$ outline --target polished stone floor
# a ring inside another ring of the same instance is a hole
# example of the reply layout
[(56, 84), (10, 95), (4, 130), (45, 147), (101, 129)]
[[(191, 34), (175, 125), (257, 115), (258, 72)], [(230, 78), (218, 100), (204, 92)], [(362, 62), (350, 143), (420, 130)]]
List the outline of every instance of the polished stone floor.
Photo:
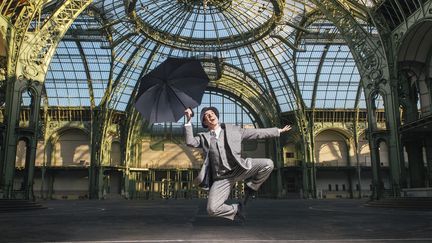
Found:
[(206, 200), (150, 200), (146, 201), (130, 200), (112, 200), (40, 201), (47, 209), (29, 211), (0, 213), (0, 242), (330, 242), (432, 242), (432, 211), (365, 207), (365, 201), (357, 200), (279, 200), (259, 199), (251, 202), (247, 207), (247, 222), (243, 222), (207, 217), (205, 209)]

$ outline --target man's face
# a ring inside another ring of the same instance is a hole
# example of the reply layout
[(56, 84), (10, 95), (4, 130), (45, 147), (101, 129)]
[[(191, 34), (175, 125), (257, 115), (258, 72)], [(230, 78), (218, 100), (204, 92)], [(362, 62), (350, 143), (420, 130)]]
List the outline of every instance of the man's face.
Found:
[(211, 110), (207, 110), (204, 114), (203, 121), (204, 124), (211, 130), (215, 128), (218, 124), (219, 123), (218, 118), (215, 113)]

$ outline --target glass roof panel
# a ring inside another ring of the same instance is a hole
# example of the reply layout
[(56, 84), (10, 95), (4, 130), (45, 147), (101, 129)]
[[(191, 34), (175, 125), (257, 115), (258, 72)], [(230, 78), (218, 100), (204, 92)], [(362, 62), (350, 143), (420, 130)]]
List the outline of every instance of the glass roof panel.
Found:
[(111, 61), (110, 49), (103, 48), (108, 45), (106, 40), (105, 33), (100, 31), (101, 23), (93, 16), (88, 16), (89, 12), (84, 12), (74, 22), (58, 46), (49, 66), (44, 86), (45, 85), (49, 106), (91, 106), (90, 89), (93, 89), (95, 105), (98, 105), (105, 92), (109, 76)]
[[(116, 34), (127, 28), (129, 33), (133, 32), (141, 34), (156, 41), (176, 48), (205, 51), (226, 50), (258, 40), (271, 31), (277, 24), (287, 22), (299, 22), (299, 16), (303, 16), (305, 12), (311, 10), (313, 5), (302, 0), (275, 1), (257, 0), (242, 1), (236, 0), (201, 1), (191, 0), (162, 0), (158, 1), (150, 0), (125, 1), (120, 0), (95, 0), (93, 6), (100, 9), (107, 21), (114, 23), (112, 33)], [(125, 8), (124, 3), (130, 4)], [(284, 21), (279, 23), (281, 17)], [(280, 11), (284, 7), (284, 11)]]
[[(262, 0), (240, 1), (231, 0), (211, 1), (205, 7), (201, 1), (185, 0), (138, 0), (132, 8), (125, 8), (124, 3), (135, 1), (112, 0), (95, 0), (93, 7), (97, 8), (105, 21), (103, 25), (84, 13), (78, 18), (56, 52), (47, 75), (46, 87), (50, 105), (90, 105), (88, 79), (93, 89), (95, 105), (99, 104), (104, 94), (109, 77), (110, 64), (112, 63), (114, 85), (109, 104), (111, 108), (123, 111), (127, 109), (131, 102), (131, 96), (136, 89), (139, 78), (153, 69), (169, 56), (180, 57), (197, 57), (216, 58), (223, 63), (234, 66), (256, 81), (276, 102), (282, 112), (296, 109), (293, 89), (297, 80), (306, 106), (311, 108), (314, 91), (316, 94), (315, 108), (353, 108), (360, 78), (353, 59), (345, 43), (333, 25), (325, 21), (318, 21), (307, 27), (312, 33), (303, 33), (301, 41), (297, 43), (301, 28), (297, 26), (314, 6), (306, 1), (294, 0), (285, 1), (283, 16), (278, 16), (277, 1), (266, 1)], [(112, 43), (108, 43), (102, 35), (106, 29), (112, 34)], [(279, 17), (277, 24), (264, 25)], [(110, 47), (116, 55), (112, 61)], [(160, 34), (165, 38), (173, 38), (171, 42), (158, 36)], [(175, 47), (173, 39), (178, 40), (179, 45)], [(296, 77), (294, 73), (294, 63), (296, 63)], [(319, 82), (314, 90), (315, 80)], [(265, 35), (260, 32), (266, 30)], [(321, 65), (321, 72), (317, 73)]]
[[(300, 89), (304, 101), (307, 107), (311, 107), (329, 109), (350, 109), (354, 108), (358, 89), (360, 82), (360, 76), (354, 60), (348, 47), (333, 24), (320, 20), (312, 24), (307, 28), (313, 32), (304, 35), (304, 51), (298, 52), (296, 56), (297, 62), (296, 70)], [(315, 101), (313, 100), (315, 93)]]
[(110, 69), (111, 61), (111, 57), (110, 50), (100, 48), (107, 43), (103, 42), (91, 41), (93, 42), (82, 42), (83, 53), (86, 59), (89, 71), (91, 83), (94, 94), (95, 105), (98, 106), (105, 92), (109, 78)]
[(177, 40), (187, 39), (186, 40), (217, 39), (221, 40), (243, 35), (245, 37), (251, 32), (273, 19), (274, 11), (273, 4), (269, 1), (258, 0), (248, 1), (233, 1), (229, 0), (209, 1), (205, 5), (202, 1), (184, 0), (175, 1), (169, 0), (150, 1), (148, 0), (138, 0), (135, 5), (135, 9), (130, 11), (135, 11), (138, 21), (144, 32), (149, 33), (146, 29), (151, 29), (156, 31), (169, 37), (174, 35)]
[(323, 61), (321, 72), (318, 82), (317, 95), (317, 99), (323, 99), (324, 107), (316, 107), (319, 108), (329, 108), (333, 109), (346, 108), (355, 108), (352, 106), (347, 106), (347, 104), (353, 105), (355, 102), (357, 92), (360, 81), (360, 77), (354, 61), (349, 49), (346, 45), (331, 45), (328, 49), (328, 54)]
[[(198, 56), (215, 57), (242, 70), (258, 82), (269, 93), (273, 93), (283, 111), (293, 110), (291, 90), (287, 85), (288, 79), (293, 76), (291, 60), (292, 52), (290, 46), (276, 39), (258, 37), (264, 40), (267, 44), (248, 44), (255, 36), (250, 36), (274, 25), (265, 26), (265, 22), (273, 21), (280, 13), (276, 8), (281, 3), (261, 0), (245, 1), (210, 1), (206, 8), (200, 2), (187, 0), (175, 1), (164, 0), (162, 1), (138, 0), (133, 8), (126, 8), (116, 1), (107, 1), (95, 1), (93, 5), (100, 9), (109, 23), (113, 23), (111, 30), (113, 34), (114, 43), (118, 42), (115, 47), (116, 57), (114, 61), (114, 76), (117, 83), (111, 98), (111, 107), (121, 110), (127, 106), (125, 96), (130, 97), (132, 91), (136, 85), (137, 76), (144, 75), (169, 56), (182, 57), (191, 57)], [(301, 1), (285, 1), (285, 8), (280, 27), (276, 31), (283, 31), (282, 35), (293, 41), (293, 37), (288, 34), (296, 30), (286, 23), (299, 22), (304, 13), (312, 8), (312, 4), (306, 5)], [(176, 45), (172, 45), (154, 35), (154, 31), (160, 34), (168, 33), (177, 39)], [(143, 46), (144, 38), (146, 45), (153, 43), (155, 49)], [(132, 12), (136, 12), (138, 19), (130, 17)], [(187, 41), (183, 44), (179, 43), (183, 39)], [(146, 58), (150, 58), (148, 65)], [(137, 28), (141, 33), (136, 33)], [(146, 29), (149, 25), (152, 29)], [(271, 76), (271, 80), (265, 76)], [(140, 47), (140, 51), (135, 50)]]
[(45, 86), (48, 98), (48, 104), (51, 106), (90, 106), (90, 100), (89, 89), (87, 81), (87, 77), (83, 61), (78, 49), (76, 42), (72, 41), (64, 41), (60, 42), (49, 67), (45, 82)]
[(325, 46), (321, 44), (314, 45), (310, 44), (304, 45), (305, 51), (303, 52), (297, 52), (297, 63), (296, 67), (297, 75), (297, 79), (299, 83), (300, 92), (302, 93), (303, 99), (307, 107), (311, 107), (312, 103), (312, 96), (314, 88), (314, 85), (319, 65), (320, 65), (321, 58)]

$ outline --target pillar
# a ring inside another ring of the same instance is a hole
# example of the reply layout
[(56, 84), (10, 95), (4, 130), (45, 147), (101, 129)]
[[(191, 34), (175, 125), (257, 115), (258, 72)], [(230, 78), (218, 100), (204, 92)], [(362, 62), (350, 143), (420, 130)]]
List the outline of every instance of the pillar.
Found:
[(380, 172), (380, 166), (379, 147), (379, 143), (380, 142), (375, 139), (370, 139), (369, 141), (371, 160), (373, 178), (372, 181), (372, 188), (373, 190), (372, 195), (372, 199), (378, 200), (382, 197), (383, 189), (383, 185)]
[(405, 142), (405, 146), (408, 157), (408, 166), (409, 166), (408, 170), (410, 182), (410, 188), (417, 188), (425, 186), (425, 174), (423, 158), (422, 141), (417, 139), (411, 139)]
[(346, 153), (347, 159), (347, 174), (348, 186), (348, 190), (351, 200), (353, 197), (353, 192), (352, 181), (353, 179), (352, 180), (352, 176), (353, 178), (351, 169), (352, 167), (352, 163), (350, 155), (351, 146), (350, 145), (350, 141), (351, 140), (347, 139), (345, 141), (347, 149)]
[[(428, 187), (432, 187), (432, 140), (430, 139), (424, 139), (424, 143), (426, 152), (427, 170), (426, 177), (426, 182)], [(432, 135), (432, 133), (428, 133), (430, 135), (426, 136), (426, 138), (430, 138)]]

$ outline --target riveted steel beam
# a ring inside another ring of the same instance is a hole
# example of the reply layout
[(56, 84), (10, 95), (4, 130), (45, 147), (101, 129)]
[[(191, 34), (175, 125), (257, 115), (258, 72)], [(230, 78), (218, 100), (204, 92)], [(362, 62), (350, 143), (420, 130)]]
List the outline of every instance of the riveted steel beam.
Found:
[[(356, 61), (361, 77), (361, 83), (365, 92), (366, 101), (369, 113), (368, 117), (369, 131), (370, 136), (379, 133), (376, 122), (373, 118), (373, 96), (378, 93), (383, 95), (386, 114), (386, 119), (388, 122), (388, 130), (385, 132), (388, 137), (389, 154), (391, 162), (392, 186), (394, 196), (400, 195), (400, 189), (405, 183), (402, 172), (403, 160), (400, 139), (398, 135), (399, 120), (399, 106), (397, 98), (397, 91), (394, 87), (395, 81), (391, 74), (393, 70), (390, 70), (392, 60), (388, 60), (388, 53), (392, 51), (387, 42), (383, 42), (379, 35), (373, 35), (366, 30), (338, 0), (324, 0), (320, 1), (314, 0), (313, 1), (333, 24), (337, 27), (339, 31), (345, 38), (347, 44), (350, 48), (355, 61)], [(382, 191), (379, 175), (379, 166), (373, 166), (374, 173), (374, 197), (379, 198)], [(378, 148), (378, 140), (369, 138), (370, 148), (374, 148)], [(376, 156), (372, 156), (374, 164), (378, 163)], [(377, 152), (373, 149), (372, 153)]]

